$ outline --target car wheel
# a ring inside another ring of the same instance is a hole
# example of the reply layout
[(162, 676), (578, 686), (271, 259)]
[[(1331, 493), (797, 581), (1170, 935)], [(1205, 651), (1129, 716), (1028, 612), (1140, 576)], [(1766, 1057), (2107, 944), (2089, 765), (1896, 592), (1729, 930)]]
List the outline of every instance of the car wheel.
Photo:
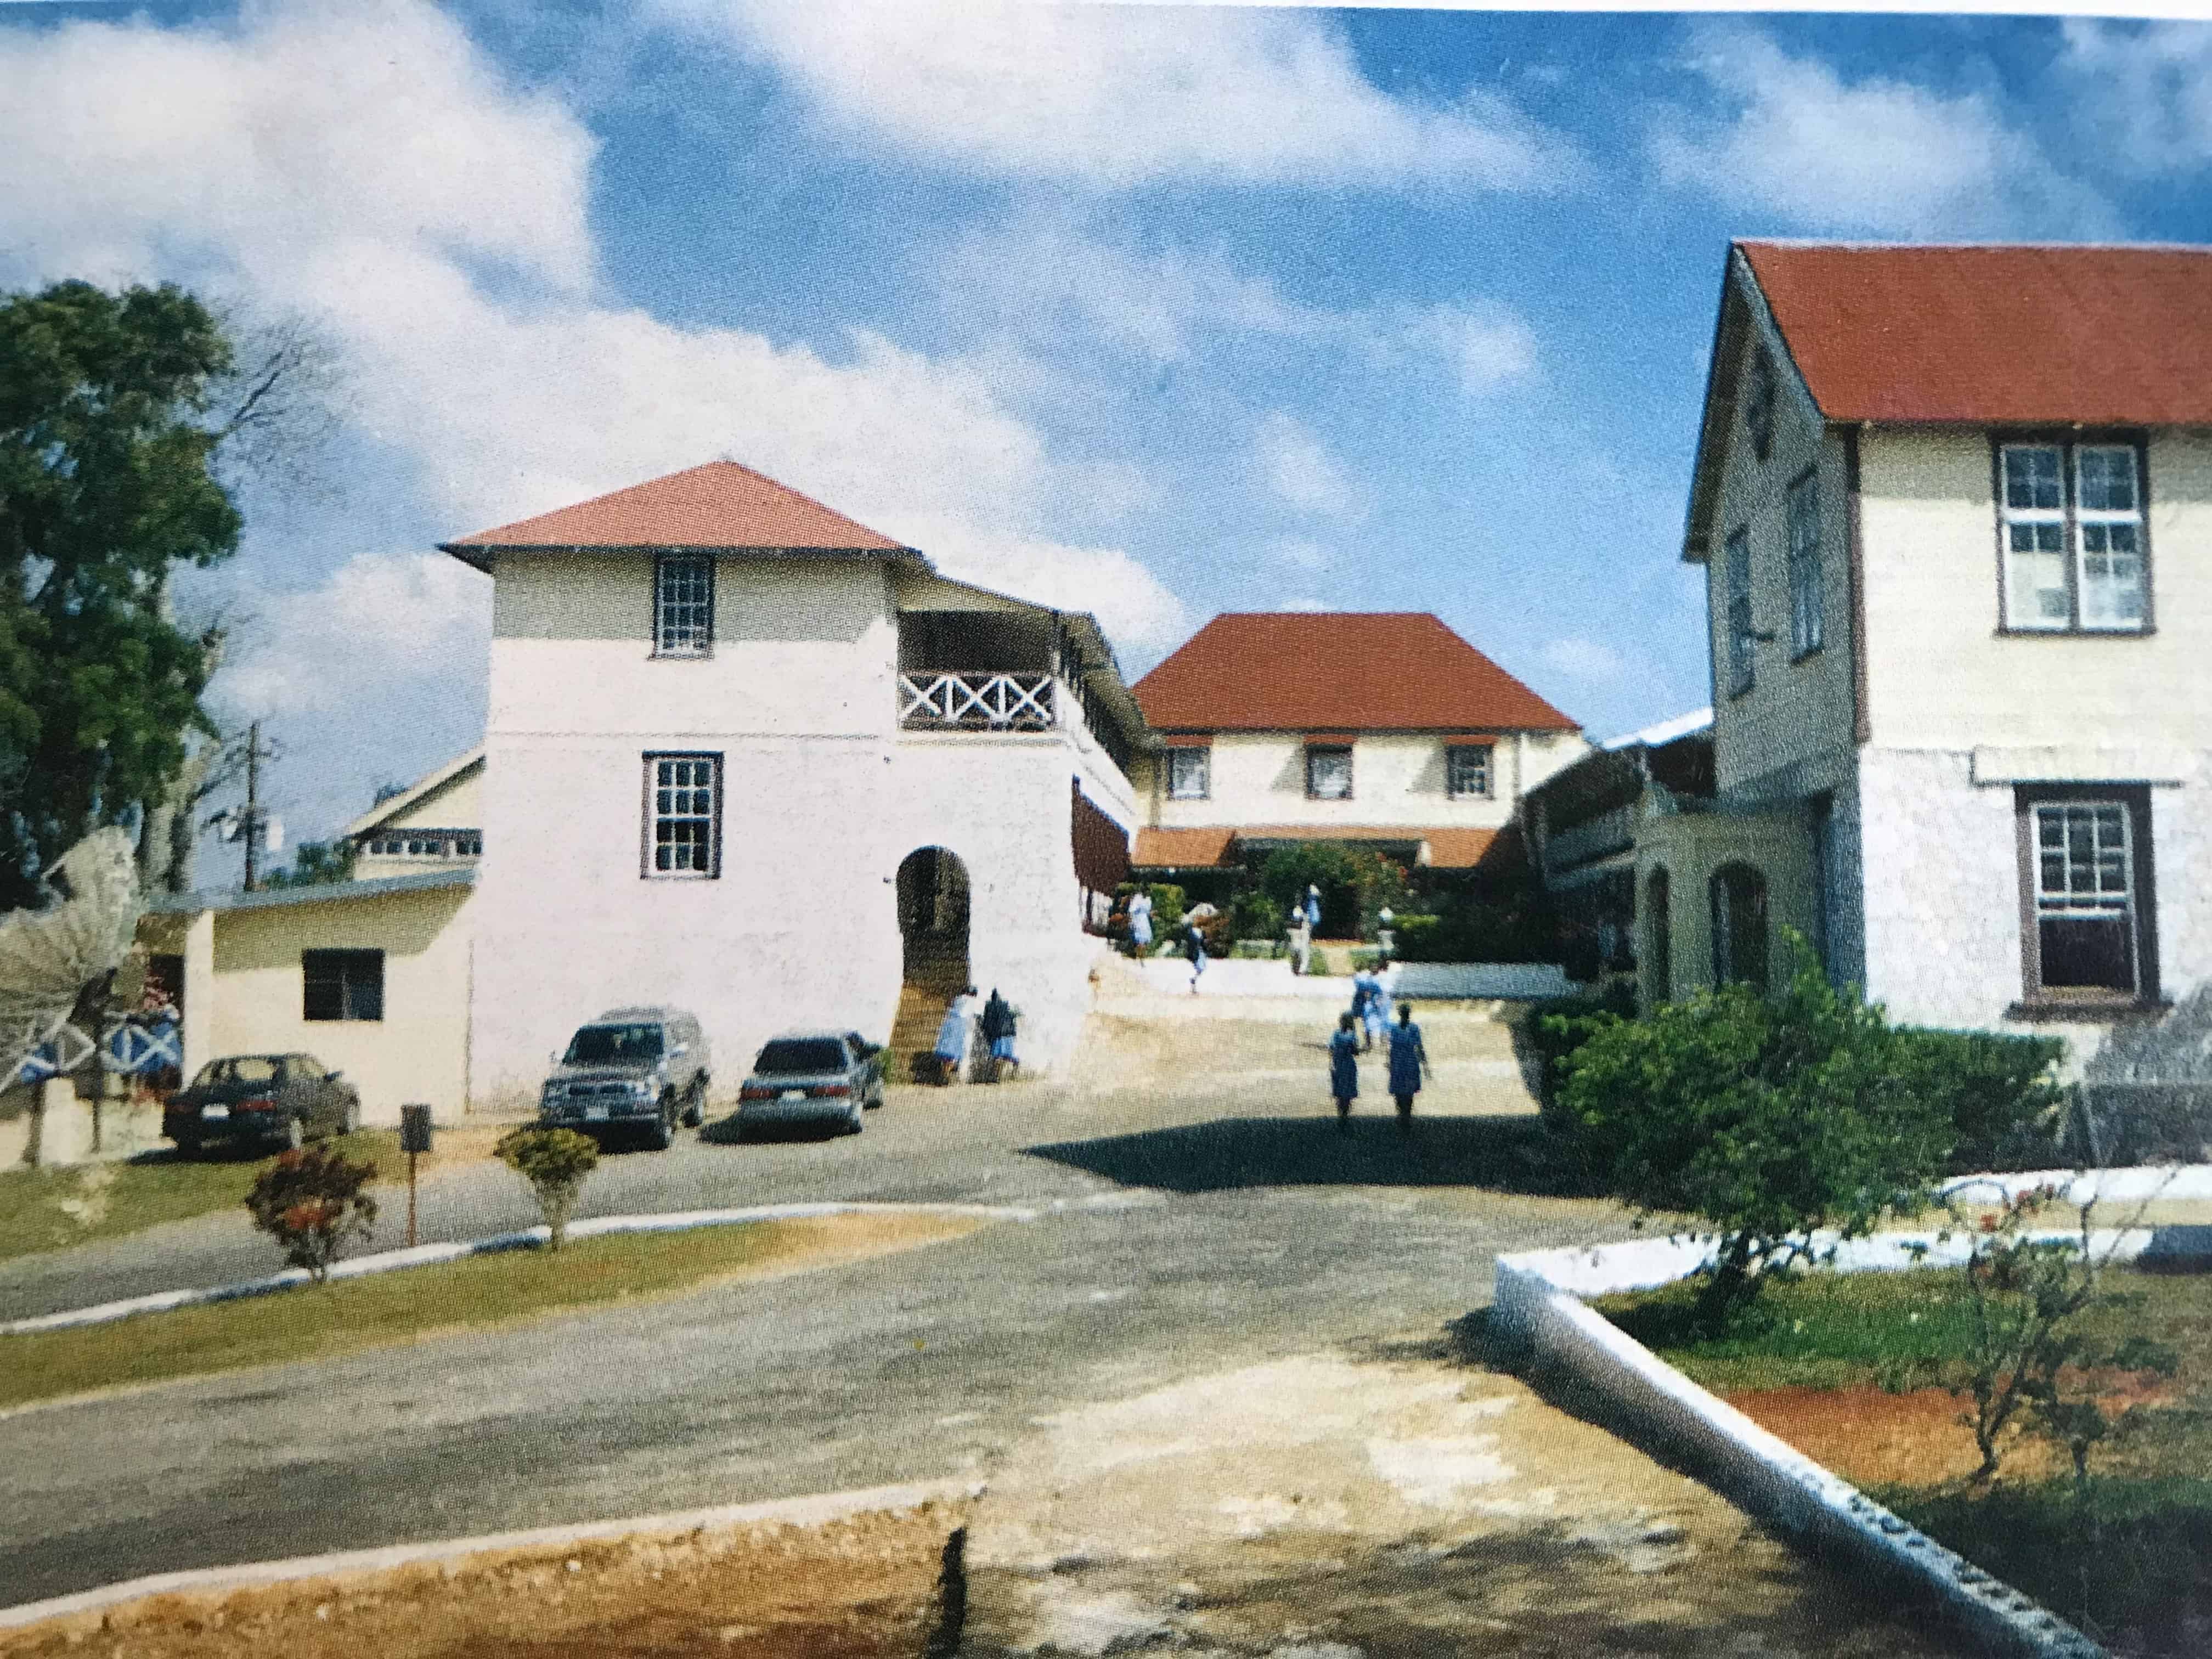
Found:
[(702, 1124), (704, 1113), (705, 1079), (696, 1079), (688, 1093), (688, 1100), (682, 1116), (682, 1122), (686, 1127), (697, 1128)]
[(672, 1146), (674, 1135), (675, 1108), (672, 1099), (665, 1099), (654, 1122), (647, 1133), (647, 1145), (650, 1150), (665, 1151)]
[(850, 1109), (843, 1127), (844, 1133), (856, 1135), (861, 1133), (865, 1127), (864, 1112), (864, 1103), (857, 1099)]
[(198, 1137), (179, 1137), (175, 1141), (177, 1157), (181, 1160), (196, 1161), (203, 1156), (203, 1144)]

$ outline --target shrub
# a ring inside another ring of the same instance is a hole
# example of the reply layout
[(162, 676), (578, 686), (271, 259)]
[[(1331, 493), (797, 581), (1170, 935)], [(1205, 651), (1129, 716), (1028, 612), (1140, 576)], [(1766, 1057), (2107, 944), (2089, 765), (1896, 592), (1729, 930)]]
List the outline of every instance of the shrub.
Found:
[(584, 1182), (599, 1161), (599, 1146), (588, 1137), (574, 1130), (532, 1125), (509, 1131), (495, 1146), (496, 1155), (530, 1184), (549, 1230), (550, 1249), (560, 1249), (565, 1241), (565, 1231), (577, 1205)]
[(1261, 890), (1249, 886), (1237, 893), (1229, 908), (1229, 928), (1236, 940), (1273, 942), (1286, 932), (1289, 906), (1279, 906)]
[(1270, 854), (1260, 869), (1259, 887), (1278, 915), (1286, 917), (1291, 902), (1304, 900), (1310, 885), (1320, 888), (1324, 906), (1322, 933), (1336, 936), (1331, 930), (1354, 927), (1360, 937), (1370, 937), (1380, 909), (1403, 908), (1408, 893), (1405, 870), (1376, 852), (1328, 842), (1312, 842), (1279, 849)]
[(1814, 1260), (1816, 1229), (1861, 1237), (1893, 1205), (1918, 1201), (1941, 1170), (1952, 1139), (1943, 1103), (1925, 1093), (1911, 1071), (1895, 1066), (1896, 1042), (1881, 1010), (1832, 989), (1800, 937), (1785, 935), (1795, 964), (1786, 991), (1771, 1003), (1745, 986), (1725, 986), (1657, 1009), (1648, 1018), (1602, 1023), (1559, 1062), (1561, 1104), (1586, 1152), (1613, 1192), (1645, 1212), (1684, 1212), (1708, 1224), (1717, 1247), (1700, 1297), (1700, 1316), (1718, 1328), (1757, 1292), (1762, 1274)]
[(378, 1207), (362, 1189), (376, 1175), (374, 1163), (352, 1161), (324, 1147), (312, 1146), (283, 1152), (258, 1178), (244, 1200), (258, 1229), (271, 1235), (283, 1249), (287, 1264), (306, 1269), (315, 1282), (322, 1283), (349, 1239), (370, 1237)]
[(1634, 1015), (1633, 990), (1625, 985), (1598, 994), (1554, 999), (1533, 1006), (1522, 1031), (1538, 1061), (1540, 1105), (1547, 1127), (1572, 1142), (1584, 1139), (1587, 1133), (1562, 1104), (1563, 1062), (1600, 1031)]
[(1912, 1075), (1914, 1086), (1942, 1101), (1954, 1134), (1948, 1166), (1953, 1174), (2051, 1167), (2059, 1151), (2067, 1094), (2052, 1075), (2066, 1048), (2057, 1038), (1900, 1027), (1893, 1033), (1899, 1067)]

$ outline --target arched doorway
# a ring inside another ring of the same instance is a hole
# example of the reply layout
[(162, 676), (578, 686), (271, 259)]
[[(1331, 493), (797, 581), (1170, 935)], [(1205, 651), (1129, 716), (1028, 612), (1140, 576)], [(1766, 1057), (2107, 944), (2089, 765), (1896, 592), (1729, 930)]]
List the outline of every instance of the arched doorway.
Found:
[(1711, 889), (1713, 979), (1716, 984), (1744, 983), (1763, 992), (1769, 988), (1769, 969), (1767, 884), (1762, 873), (1749, 864), (1736, 862), (1723, 866), (1711, 878)]
[(1645, 899), (1649, 957), (1646, 982), (1649, 1005), (1653, 1006), (1672, 1001), (1671, 926), (1669, 877), (1665, 867), (1654, 868), (1646, 883)]
[(948, 1004), (969, 983), (969, 879), (963, 862), (949, 849), (933, 846), (915, 850), (900, 864), (896, 878), (897, 914), (902, 944), (902, 987), (890, 1045), (895, 1054), (907, 1057), (929, 1049)]

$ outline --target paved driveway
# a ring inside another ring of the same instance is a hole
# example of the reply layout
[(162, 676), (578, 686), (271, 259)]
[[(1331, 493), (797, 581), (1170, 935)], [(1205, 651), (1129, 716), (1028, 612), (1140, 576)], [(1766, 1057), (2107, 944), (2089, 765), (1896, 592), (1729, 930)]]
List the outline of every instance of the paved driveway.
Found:
[[(1604, 1206), (1516, 1189), (1530, 1109), (1504, 1027), (1462, 1012), (1426, 1017), (1440, 1074), (1410, 1138), (1372, 1112), (1340, 1137), (1322, 1089), (1319, 1033), (1261, 1010), (1247, 1019), (1216, 1006), (1204, 1016), (1099, 1019), (1086, 1073), (1069, 1084), (897, 1091), (859, 1139), (734, 1145), (710, 1131), (670, 1152), (611, 1158), (592, 1180), (588, 1212), (837, 1198), (1022, 1203), (1042, 1213), (889, 1261), (703, 1291), (681, 1298), (20, 1413), (0, 1420), (0, 1583), (19, 1601), (157, 1571), (997, 1469), (1066, 1412), (1319, 1353), (1353, 1354), (1393, 1340), (1437, 1341), (1454, 1320), (1487, 1301), (1494, 1252), (1619, 1235), (1622, 1219)], [(269, 1248), (223, 1217), (0, 1272), (0, 1306), (13, 1314), (267, 1269)], [(428, 1236), (459, 1237), (530, 1222), (534, 1212), (508, 1171), (490, 1166), (453, 1173), (424, 1192)]]

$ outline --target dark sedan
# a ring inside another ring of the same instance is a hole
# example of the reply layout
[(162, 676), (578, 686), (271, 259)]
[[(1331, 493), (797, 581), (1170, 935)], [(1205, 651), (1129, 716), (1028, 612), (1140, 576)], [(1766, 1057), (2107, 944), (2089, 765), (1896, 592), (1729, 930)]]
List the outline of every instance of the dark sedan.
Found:
[(217, 1059), (203, 1066), (189, 1088), (173, 1097), (164, 1109), (163, 1133), (188, 1158), (208, 1145), (247, 1143), (270, 1147), (299, 1146), (307, 1139), (353, 1133), (360, 1126), (361, 1103), (357, 1090), (313, 1056), (301, 1054), (238, 1055)]

